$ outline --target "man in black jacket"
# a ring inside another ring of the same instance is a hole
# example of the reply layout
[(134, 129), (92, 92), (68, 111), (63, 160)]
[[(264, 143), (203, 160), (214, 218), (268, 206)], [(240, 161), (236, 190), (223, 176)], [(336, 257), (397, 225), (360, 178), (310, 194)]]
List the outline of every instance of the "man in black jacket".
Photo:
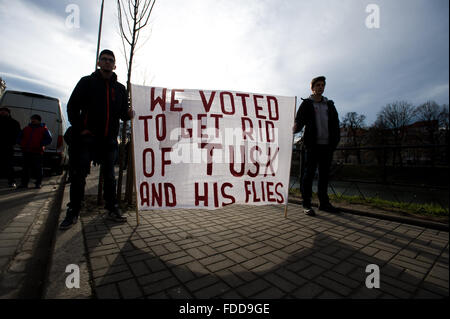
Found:
[(83, 197), (86, 177), (89, 172), (91, 161), (100, 162), (104, 178), (104, 197), (109, 218), (118, 222), (125, 222), (126, 218), (122, 216), (117, 203), (114, 164), (118, 152), (117, 138), (119, 131), (119, 119), (126, 121), (132, 117), (132, 112), (129, 108), (127, 92), (124, 86), (117, 81), (117, 75), (112, 71), (116, 68), (114, 53), (109, 50), (104, 50), (99, 55), (98, 64), (99, 68), (89, 76), (81, 78), (71, 95), (67, 105), (68, 119), (72, 126), (72, 137), (71, 154), (75, 158), (71, 158), (72, 170), (70, 193), (70, 200), (65, 220), (60, 224), (60, 229), (67, 229), (77, 222)]
[(8, 185), (12, 188), (16, 188), (16, 185), (14, 175), (13, 161), (14, 151), (14, 146), (16, 142), (17, 137), (20, 131), (20, 124), (16, 120), (11, 117), (10, 110), (6, 107), (0, 107), (0, 149), (3, 154), (0, 157), (0, 172), (4, 172), (5, 176), (8, 180)]
[(328, 99), (322, 95), (326, 84), (324, 75), (312, 79), (311, 84), (312, 95), (308, 98), (303, 100), (297, 113), (293, 130), (295, 134), (305, 128), (303, 139), (306, 150), (304, 167), (305, 169), (301, 185), (304, 212), (313, 217), (315, 213), (311, 206), (312, 186), (317, 166), (319, 170), (318, 193), (320, 204), (319, 209), (324, 211), (336, 213), (338, 210), (330, 204), (328, 194), (328, 185), (330, 168), (334, 151), (339, 143), (340, 137), (339, 121), (338, 114), (333, 101)]

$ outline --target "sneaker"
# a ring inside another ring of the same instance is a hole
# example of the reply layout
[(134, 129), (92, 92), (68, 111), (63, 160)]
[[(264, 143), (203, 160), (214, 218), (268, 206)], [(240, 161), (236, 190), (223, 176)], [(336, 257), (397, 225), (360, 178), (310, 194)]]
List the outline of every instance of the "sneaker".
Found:
[(10, 183), (9, 182), (8, 187), (11, 188), (16, 189), (17, 187), (16, 183), (14, 182)]
[(333, 206), (329, 203), (328, 204), (322, 205), (319, 206), (319, 210), (331, 213), (338, 213), (340, 212), (339, 209)]
[(303, 205), (303, 209), (305, 214), (309, 216), (314, 216), (316, 215), (315, 212), (310, 205)]
[(116, 222), (126, 222), (127, 220), (127, 218), (121, 215), (121, 211), (117, 204), (111, 208), (106, 208), (108, 212), (108, 219), (112, 220)]
[(59, 228), (61, 230), (65, 230), (70, 228), (77, 223), (78, 218), (78, 214), (75, 214), (74, 210), (73, 210), (69, 208), (67, 211), (66, 217), (60, 225)]

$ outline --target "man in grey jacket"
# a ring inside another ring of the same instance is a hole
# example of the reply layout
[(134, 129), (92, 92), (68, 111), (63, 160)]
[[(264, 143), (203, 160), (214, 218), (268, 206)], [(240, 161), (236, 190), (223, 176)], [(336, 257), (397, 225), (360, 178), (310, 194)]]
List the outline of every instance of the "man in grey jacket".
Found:
[(335, 213), (339, 211), (330, 204), (328, 194), (328, 185), (330, 168), (334, 151), (339, 143), (340, 137), (339, 120), (337, 111), (332, 100), (328, 100), (323, 94), (326, 82), (325, 76), (320, 76), (312, 79), (311, 84), (312, 96), (303, 100), (297, 113), (293, 130), (294, 133), (300, 132), (304, 127), (305, 129), (303, 137), (306, 150), (305, 159), (305, 170), (301, 185), (304, 212), (310, 216), (314, 216), (315, 213), (311, 206), (312, 188), (313, 181), (317, 167), (319, 170), (318, 193), (320, 203), (319, 210)]

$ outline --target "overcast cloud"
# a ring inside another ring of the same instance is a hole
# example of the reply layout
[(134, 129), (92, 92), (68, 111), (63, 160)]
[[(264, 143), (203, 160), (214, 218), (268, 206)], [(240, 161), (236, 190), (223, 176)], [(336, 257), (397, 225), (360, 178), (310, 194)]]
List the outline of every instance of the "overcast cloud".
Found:
[[(449, 0), (397, 0), (375, 1), (351, 0), (306, 1), (290, 0), (158, 0), (149, 25), (142, 37), (133, 72), (132, 83), (178, 88), (235, 90), (301, 97), (310, 95), (309, 84), (312, 77), (324, 74), (327, 78), (326, 96), (334, 100), (341, 118), (348, 112), (354, 111), (367, 116), (366, 124), (371, 125), (381, 107), (396, 100), (406, 100), (416, 105), (432, 99), (441, 104), (449, 104)], [(70, 1), (47, 0), (35, 1), (18, 0), (12, 1), (0, 0), (0, 40), (0, 76), (6, 80), (9, 89), (37, 92), (60, 98), (64, 106), (79, 78), (93, 72), (101, 1), (76, 0)], [(116, 1), (105, 0), (105, 8), (101, 48), (110, 48), (116, 53), (119, 81), (126, 83), (126, 69), (117, 24)], [(365, 25), (367, 4), (377, 4), (380, 10), (380, 29), (370, 29)], [(74, 3), (80, 10), (80, 28), (68, 28), (66, 7)]]

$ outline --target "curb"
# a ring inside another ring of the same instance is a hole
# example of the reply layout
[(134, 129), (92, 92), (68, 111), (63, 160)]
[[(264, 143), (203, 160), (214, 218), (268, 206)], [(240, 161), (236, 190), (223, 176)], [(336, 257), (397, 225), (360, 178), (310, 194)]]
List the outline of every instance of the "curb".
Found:
[(67, 175), (67, 170), (62, 176), (59, 182), (59, 188), (56, 195), (52, 201), (50, 210), (45, 223), (45, 226), (35, 248), (35, 253), (44, 257), (41, 261), (37, 260), (33, 260), (29, 274), (30, 278), (34, 278), (39, 277), (40, 279), (39, 283), (35, 283), (34, 287), (28, 287), (33, 288), (37, 298), (42, 298), (45, 283), (51, 265), (51, 261), (54, 243), (54, 235), (57, 230), (57, 225), (61, 210), (61, 205), (63, 198), (65, 187), (65, 183)]
[(12, 255), (8, 264), (2, 273), (1, 287), (4, 292), (0, 297), (2, 299), (33, 299), (40, 298), (43, 283), (45, 277), (50, 255), (51, 240), (53, 236), (54, 227), (52, 223), (58, 211), (55, 212), (62, 197), (62, 192), (66, 175), (64, 174), (55, 178), (55, 184), (44, 186), (41, 190), (54, 192), (41, 203), (34, 201), (27, 204), (16, 218), (17, 222), (30, 217), (30, 210), (34, 210), (32, 206), (36, 209), (32, 221), (23, 224), (27, 229)]
[[(69, 200), (70, 187), (66, 187), (62, 193), (62, 200), (55, 209), (59, 209), (52, 234), (51, 256), (49, 259), (47, 273), (41, 297), (43, 299), (93, 299), (94, 294), (91, 285), (91, 281), (89, 261), (87, 254), (86, 242), (84, 236), (84, 229), (80, 217), (78, 222), (69, 229), (63, 231), (59, 230), (58, 225), (65, 217), (65, 207)], [(79, 287), (68, 287), (67, 282), (69, 275), (73, 275), (76, 271), (72, 267), (69, 274), (67, 266), (78, 266), (79, 282)]]
[[(376, 218), (386, 220), (417, 226), (424, 227), (436, 230), (444, 231), (449, 232), (449, 225), (437, 222), (429, 221), (416, 218), (402, 216), (371, 212), (366, 212), (349, 209), (336, 206), (338, 208), (343, 212), (361, 216)], [(303, 201), (295, 199), (289, 199), (287, 202), (301, 205)], [(314, 208), (318, 206), (313, 203)]]

